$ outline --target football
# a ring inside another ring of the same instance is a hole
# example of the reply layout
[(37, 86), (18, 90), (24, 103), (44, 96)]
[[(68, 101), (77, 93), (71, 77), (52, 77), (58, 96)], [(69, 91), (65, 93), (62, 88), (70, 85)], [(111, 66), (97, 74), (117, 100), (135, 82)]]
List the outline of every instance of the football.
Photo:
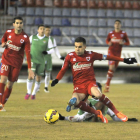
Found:
[(59, 119), (59, 114), (56, 110), (52, 109), (49, 109), (45, 114), (44, 118), (45, 122), (49, 124), (53, 124), (57, 122)]

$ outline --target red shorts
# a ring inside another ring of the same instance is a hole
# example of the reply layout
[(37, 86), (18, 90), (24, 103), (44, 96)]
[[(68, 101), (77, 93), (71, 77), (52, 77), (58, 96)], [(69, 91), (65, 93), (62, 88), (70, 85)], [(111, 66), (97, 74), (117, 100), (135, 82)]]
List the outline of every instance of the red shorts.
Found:
[(9, 81), (14, 82), (18, 80), (18, 76), (19, 76), (20, 69), (18, 69), (12, 66), (4, 64), (1, 63), (0, 74), (1, 75), (7, 76)]
[[(119, 63), (119, 61), (115, 61), (109, 60), (108, 65), (115, 65), (115, 67), (116, 69)], [(121, 56), (121, 53), (113, 54), (115, 53), (112, 53), (109, 49), (108, 51), (108, 55), (113, 55), (119, 57)]]
[(96, 85), (96, 81), (90, 81), (86, 82), (84, 84), (78, 85), (74, 85), (74, 89), (73, 93), (83, 93), (87, 95), (91, 95), (92, 97), (91, 91), (91, 87), (99, 87)]

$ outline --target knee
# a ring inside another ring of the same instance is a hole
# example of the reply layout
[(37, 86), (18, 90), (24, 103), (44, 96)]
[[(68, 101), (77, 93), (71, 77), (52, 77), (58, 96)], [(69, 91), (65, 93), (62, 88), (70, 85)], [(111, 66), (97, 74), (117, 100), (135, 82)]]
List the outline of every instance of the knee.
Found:
[(7, 83), (6, 87), (10, 89), (12, 89), (13, 85), (13, 83)]

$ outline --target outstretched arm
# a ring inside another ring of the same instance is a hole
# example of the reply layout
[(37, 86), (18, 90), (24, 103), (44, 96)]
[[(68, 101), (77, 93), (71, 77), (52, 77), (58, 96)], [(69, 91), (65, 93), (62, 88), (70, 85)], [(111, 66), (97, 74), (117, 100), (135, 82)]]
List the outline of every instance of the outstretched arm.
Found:
[(63, 65), (57, 76), (55, 80), (52, 81), (51, 86), (55, 86), (59, 81), (60, 80), (61, 80), (68, 68), (70, 63), (70, 57), (68, 54), (66, 57)]

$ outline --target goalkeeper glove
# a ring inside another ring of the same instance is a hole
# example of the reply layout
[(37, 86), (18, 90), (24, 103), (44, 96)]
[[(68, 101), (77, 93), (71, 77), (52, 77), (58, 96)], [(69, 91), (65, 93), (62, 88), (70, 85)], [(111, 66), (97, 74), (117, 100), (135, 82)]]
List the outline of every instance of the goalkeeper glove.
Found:
[(49, 54), (46, 52), (48, 51), (46, 51), (41, 52), (45, 55)]
[(137, 60), (134, 58), (124, 58), (124, 63), (128, 64), (132, 64), (137, 63)]
[(58, 83), (58, 79), (56, 79), (52, 81), (51, 85), (52, 87), (56, 85)]

